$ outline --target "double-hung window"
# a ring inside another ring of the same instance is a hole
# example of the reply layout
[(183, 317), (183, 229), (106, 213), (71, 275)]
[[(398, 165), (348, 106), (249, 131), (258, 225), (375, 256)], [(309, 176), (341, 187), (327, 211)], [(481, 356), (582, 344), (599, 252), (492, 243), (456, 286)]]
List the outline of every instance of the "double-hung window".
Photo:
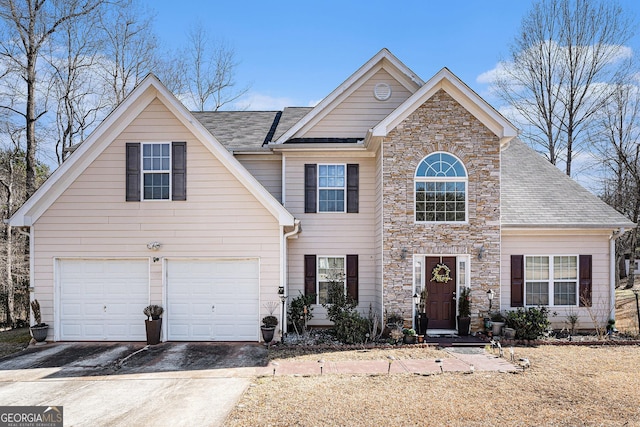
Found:
[(318, 265), (317, 275), (318, 279), (317, 286), (318, 304), (326, 304), (331, 302), (329, 296), (329, 289), (333, 283), (341, 284), (346, 293), (346, 282), (345, 257), (323, 257), (319, 256), (317, 259)]
[(530, 306), (540, 305), (563, 306), (578, 306), (578, 256), (525, 256), (525, 305)]
[(171, 147), (169, 143), (146, 143), (142, 145), (142, 158), (143, 200), (166, 200), (170, 199), (171, 188), (170, 184), (171, 166)]
[(320, 164), (318, 167), (318, 208), (319, 212), (345, 212), (346, 190), (346, 169), (344, 164)]
[(465, 167), (459, 159), (449, 153), (437, 152), (428, 156), (418, 165), (415, 175), (415, 222), (465, 222), (467, 217), (467, 175)]

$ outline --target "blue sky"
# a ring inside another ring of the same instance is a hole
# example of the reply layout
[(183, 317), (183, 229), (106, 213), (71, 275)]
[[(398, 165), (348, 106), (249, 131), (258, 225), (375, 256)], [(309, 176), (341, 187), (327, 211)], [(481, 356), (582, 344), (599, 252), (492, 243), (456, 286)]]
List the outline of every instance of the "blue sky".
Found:
[[(228, 42), (235, 50), (239, 65), (236, 76), (239, 85), (250, 85), (251, 109), (278, 109), (284, 106), (308, 106), (320, 101), (383, 47), (387, 48), (423, 79), (428, 79), (445, 65), (482, 96), (487, 96), (487, 85), (477, 81), (480, 75), (494, 68), (499, 60), (508, 56), (509, 46), (519, 28), (521, 20), (531, 5), (530, 0), (447, 0), (390, 2), (373, 0), (364, 2), (325, 0), (311, 2), (297, 1), (228, 1), (184, 0), (178, 3), (167, 0), (147, 0), (147, 5), (156, 11), (156, 30), (163, 46), (174, 49), (184, 43), (189, 26), (199, 21), (211, 34)], [(640, 1), (624, 0), (621, 5), (638, 16)], [(634, 50), (640, 49), (639, 36), (631, 43)]]

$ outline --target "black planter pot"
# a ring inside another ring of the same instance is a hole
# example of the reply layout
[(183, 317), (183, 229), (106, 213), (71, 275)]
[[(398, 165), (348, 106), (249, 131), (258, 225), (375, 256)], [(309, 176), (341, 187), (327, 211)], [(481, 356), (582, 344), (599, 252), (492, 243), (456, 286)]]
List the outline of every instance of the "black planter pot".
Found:
[(45, 341), (48, 333), (48, 325), (44, 325), (40, 326), (34, 326), (30, 327), (31, 336), (33, 337), (36, 342), (41, 343)]
[(403, 343), (406, 344), (415, 344), (416, 342), (416, 335), (403, 335)]
[(275, 327), (266, 327), (262, 326), (261, 329), (262, 335), (264, 342), (268, 344), (269, 343), (273, 340), (274, 335)]
[(162, 323), (162, 319), (160, 318), (156, 320), (145, 320), (147, 344), (152, 345), (159, 344), (160, 340), (161, 331)]
[(458, 335), (461, 336), (468, 336), (469, 334), (471, 319), (470, 317), (460, 317), (459, 315), (458, 320)]
[(427, 317), (426, 313), (422, 313), (419, 315), (418, 324), (418, 335), (426, 335), (428, 327), (429, 318)]

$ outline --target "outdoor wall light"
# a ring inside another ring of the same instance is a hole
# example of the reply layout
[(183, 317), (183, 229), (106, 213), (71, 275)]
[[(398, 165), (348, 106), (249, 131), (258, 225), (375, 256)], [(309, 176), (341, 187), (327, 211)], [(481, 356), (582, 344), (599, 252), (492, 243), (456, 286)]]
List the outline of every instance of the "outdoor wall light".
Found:
[(484, 255), (485, 250), (484, 245), (481, 245), (478, 250), (477, 258), (478, 260), (482, 260)]
[(162, 243), (155, 241), (147, 243), (147, 247), (148, 249), (156, 251), (160, 249)]
[(494, 298), (494, 291), (491, 289), (487, 291), (487, 297), (489, 301), (489, 311), (491, 311), (492, 306), (492, 302)]

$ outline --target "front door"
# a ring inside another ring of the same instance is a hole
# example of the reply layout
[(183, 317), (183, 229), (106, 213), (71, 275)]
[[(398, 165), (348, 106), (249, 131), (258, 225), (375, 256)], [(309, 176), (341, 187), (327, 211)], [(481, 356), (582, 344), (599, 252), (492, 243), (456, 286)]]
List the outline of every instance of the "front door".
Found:
[(425, 257), (425, 286), (428, 291), (428, 296), (427, 315), (429, 319), (429, 329), (456, 329), (456, 324), (455, 316), (456, 314), (456, 302), (455, 298), (456, 284), (456, 257)]

